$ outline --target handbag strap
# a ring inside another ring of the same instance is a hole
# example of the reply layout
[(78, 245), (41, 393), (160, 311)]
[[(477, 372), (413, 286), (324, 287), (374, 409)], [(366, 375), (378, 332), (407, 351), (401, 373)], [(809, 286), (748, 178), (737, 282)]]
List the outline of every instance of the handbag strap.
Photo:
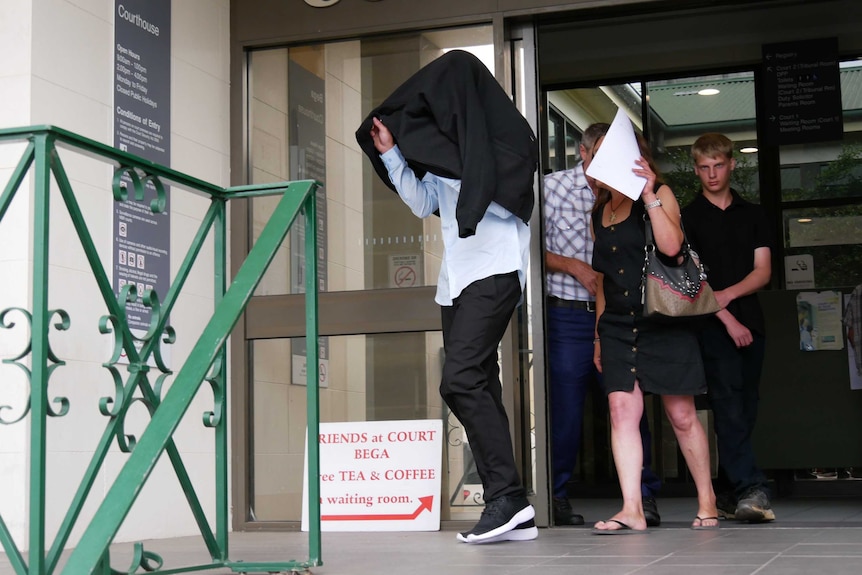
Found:
[[(700, 278), (702, 281), (707, 279), (707, 268), (700, 259), (699, 255), (692, 249), (683, 225), (682, 220), (680, 220), (680, 227), (683, 233), (683, 243), (679, 254), (685, 258), (693, 258), (699, 271)], [(645, 236), (646, 240), (645, 247), (645, 257), (642, 272), (642, 283), (641, 287), (643, 293), (643, 287), (647, 276), (649, 259), (650, 248), (657, 250), (654, 240), (651, 222), (647, 212), (644, 212), (645, 230)]]
[(654, 246), (654, 240), (652, 228), (651, 221), (646, 211), (645, 211), (643, 216), (645, 224), (645, 236), (647, 249), (650, 246)]

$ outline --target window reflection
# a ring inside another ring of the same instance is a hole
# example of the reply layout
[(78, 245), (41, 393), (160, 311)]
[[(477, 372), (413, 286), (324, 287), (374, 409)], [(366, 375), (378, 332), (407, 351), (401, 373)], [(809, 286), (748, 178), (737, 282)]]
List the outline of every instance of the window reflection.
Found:
[[(353, 133), (365, 115), (417, 70), (450, 49), (459, 48), (473, 52), (493, 71), (493, 34), (489, 25), (296, 47), (255, 51), (250, 54), (249, 137), (251, 182), (258, 183), (313, 178), (324, 184), (318, 199), (321, 291), (353, 291), (386, 288), (409, 288), (436, 284), (443, 249), (438, 218), (417, 219), (364, 161)], [(449, 422), (452, 437), (459, 436), (460, 424), (445, 412), (439, 393), (442, 341), (439, 331), (320, 337), (322, 372), (320, 411), (323, 422), (438, 418)], [(301, 513), (306, 419), (305, 338), (255, 340), (249, 343), (251, 365), (250, 422), (249, 516), (256, 521), (299, 521)], [(475, 519), (481, 511), (481, 491), (465, 496), (462, 489), (476, 490), (468, 445), (461, 440), (446, 446), (443, 490), (453, 509), (443, 508), (444, 519)], [(256, 291), (255, 296), (301, 294), (304, 284), (304, 230), (295, 225)], [(256, 198), (251, 201), (250, 232), (254, 241), (269, 218), (277, 198)]]
[[(313, 178), (324, 184), (318, 198), (320, 262), (320, 291), (349, 291), (371, 289), (435, 286), (443, 251), (438, 218), (416, 219), (402, 202), (368, 170), (353, 133), (366, 114), (420, 68), (451, 49), (462, 49), (472, 52), (494, 72), (492, 26), (478, 26), (318, 45), (253, 51), (250, 55), (250, 123), (249, 140), (252, 183), (261, 183)], [(254, 295), (294, 294), (303, 292), (304, 231), (295, 225)], [(252, 238), (256, 238), (271, 213), (277, 198), (254, 198), (251, 209)]]
[[(824, 289), (856, 285), (859, 281), (859, 271), (862, 267), (862, 210), (858, 198), (862, 197), (862, 124), (858, 121), (862, 113), (862, 97), (858, 88), (862, 79), (862, 62), (855, 60), (840, 63), (840, 76), (844, 122), (844, 135), (843, 140), (796, 145), (780, 146), (781, 175), (781, 200), (784, 207), (782, 215), (785, 253), (785, 287), (787, 283), (788, 270), (801, 258), (813, 267), (814, 285), (809, 287)], [(796, 202), (804, 202), (804, 207), (796, 207)]]
[[(326, 369), (327, 385), (320, 388), (320, 422), (401, 420), (443, 418), (443, 404), (438, 391), (442, 337), (438, 331), (429, 333), (365, 335), (329, 337), (330, 351)], [(253, 478), (252, 514), (258, 520), (300, 520), (304, 466), (306, 415), (306, 388), (304, 376), (304, 358), (293, 354), (291, 350), (304, 345), (305, 338), (257, 340), (252, 343), (253, 414)]]
[(785, 257), (786, 266), (793, 266), (800, 256), (806, 256), (803, 261), (809, 262), (812, 269), (806, 270), (814, 279), (814, 287), (819, 288), (851, 287), (859, 283), (859, 272), (862, 268), (862, 206), (857, 204), (843, 206), (784, 210), (783, 214)]
[(734, 142), (735, 167), (730, 185), (744, 198), (755, 203), (760, 203), (756, 126), (754, 75), (751, 71), (727, 74), (697, 76), (646, 83), (649, 97), (649, 139), (657, 161), (667, 182), (674, 192), (681, 206), (688, 205), (700, 191), (700, 181), (694, 172), (690, 148), (695, 139), (706, 132), (721, 132)]

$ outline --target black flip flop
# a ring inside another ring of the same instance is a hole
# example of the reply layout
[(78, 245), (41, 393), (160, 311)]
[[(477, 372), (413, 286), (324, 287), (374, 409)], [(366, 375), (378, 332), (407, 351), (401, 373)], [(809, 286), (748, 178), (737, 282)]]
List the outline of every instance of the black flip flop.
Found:
[[(697, 525), (692, 524), (691, 529), (694, 530), (717, 530), (720, 528), (719, 517), (702, 517), (696, 516), (694, 521), (699, 521), (699, 524)], [(704, 521), (716, 521), (716, 525), (704, 525)]]
[(620, 527), (617, 529), (598, 529), (594, 527), (592, 530), (592, 534), (597, 535), (624, 535), (643, 534), (647, 533), (647, 530), (634, 530), (628, 525), (616, 519), (603, 520), (603, 523), (616, 523)]

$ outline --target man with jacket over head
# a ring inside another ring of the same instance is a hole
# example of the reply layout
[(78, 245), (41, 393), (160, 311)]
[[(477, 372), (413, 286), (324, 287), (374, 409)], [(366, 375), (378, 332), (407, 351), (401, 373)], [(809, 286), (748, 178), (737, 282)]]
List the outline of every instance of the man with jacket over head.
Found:
[(443, 399), (465, 428), (484, 489), (485, 508), (476, 526), (457, 535), (457, 539), (470, 544), (536, 539), (538, 532), (534, 522), (535, 511), (529, 502), (515, 462), (507, 415), (503, 404), (497, 350), (514, 311), (523, 296), (529, 252), (530, 232), (527, 224), (533, 207), (533, 179), (537, 164), (537, 147), (531, 128), (485, 66), (471, 54), (456, 50), (445, 54), (410, 77), (363, 121), (355, 136), (381, 178), (420, 219), (439, 213), (444, 249), (435, 301), (440, 305), (445, 357), (440, 389)]

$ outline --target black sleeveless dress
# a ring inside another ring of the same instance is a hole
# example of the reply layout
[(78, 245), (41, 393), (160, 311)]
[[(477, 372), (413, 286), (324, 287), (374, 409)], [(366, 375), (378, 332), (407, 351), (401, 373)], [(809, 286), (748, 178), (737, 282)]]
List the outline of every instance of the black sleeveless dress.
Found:
[(644, 392), (663, 395), (696, 395), (705, 393), (707, 388), (694, 322), (663, 322), (644, 318), (641, 297), (641, 283), (645, 244), (644, 203), (640, 199), (632, 204), (631, 213), (626, 219), (604, 227), (601, 218), (594, 218), (595, 241), (592, 267), (603, 275), (603, 289), (605, 300), (605, 309), (598, 321), (598, 334), (601, 340), (602, 379), (605, 392), (632, 391), (636, 379)]

